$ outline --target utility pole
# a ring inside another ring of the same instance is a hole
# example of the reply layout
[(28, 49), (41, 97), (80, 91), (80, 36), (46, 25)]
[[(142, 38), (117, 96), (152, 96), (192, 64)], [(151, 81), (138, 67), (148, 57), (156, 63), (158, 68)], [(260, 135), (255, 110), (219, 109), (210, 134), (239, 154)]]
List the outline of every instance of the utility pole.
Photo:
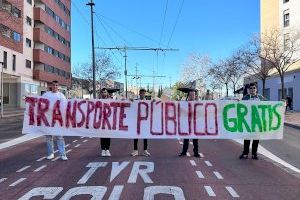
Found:
[(95, 71), (96, 71), (95, 68), (95, 56), (94, 39), (94, 31), (93, 14), (94, 14), (93, 10), (93, 6), (95, 6), (95, 3), (93, 3), (93, 0), (89, 0), (91, 1), (85, 5), (90, 6), (91, 16), (91, 26), (92, 42), (92, 64), (93, 80), (93, 99), (96, 99), (96, 82), (95, 78), (96, 80)]
[(125, 89), (126, 99), (128, 98), (127, 81), (127, 52), (128, 50), (133, 51), (157, 51), (155, 52), (162, 51), (177, 51), (180, 49), (164, 48), (157, 48), (139, 47), (129, 47), (126, 46), (122, 47), (96, 47), (95, 49), (112, 50), (119, 50), (124, 51), (125, 55), (125, 68), (124, 72), (125, 78)]

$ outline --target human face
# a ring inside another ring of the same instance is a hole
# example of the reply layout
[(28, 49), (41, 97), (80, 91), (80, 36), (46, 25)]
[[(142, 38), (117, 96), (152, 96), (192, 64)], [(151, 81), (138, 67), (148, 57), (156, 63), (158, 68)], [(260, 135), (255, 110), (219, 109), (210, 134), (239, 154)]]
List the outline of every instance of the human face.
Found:
[(256, 95), (257, 94), (257, 90), (256, 86), (251, 86), (250, 85), (249, 90), (250, 95)]
[(57, 93), (58, 91), (58, 83), (53, 83), (52, 86), (52, 92)]
[(188, 94), (188, 100), (191, 101), (196, 100), (196, 95), (195, 91), (190, 91)]
[(145, 91), (141, 91), (139, 94), (140, 98), (141, 99), (145, 99)]
[(104, 99), (108, 98), (108, 94), (107, 90), (103, 90), (105, 91), (101, 91), (101, 98)]

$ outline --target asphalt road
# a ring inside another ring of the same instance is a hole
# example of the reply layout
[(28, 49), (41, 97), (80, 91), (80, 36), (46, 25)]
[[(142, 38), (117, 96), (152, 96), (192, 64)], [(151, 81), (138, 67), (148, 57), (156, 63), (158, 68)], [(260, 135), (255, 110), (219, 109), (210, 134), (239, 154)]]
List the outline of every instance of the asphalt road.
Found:
[[(96, 199), (146, 199), (179, 199), (231, 199), (235, 198), (246, 199), (281, 199), (298, 200), (300, 195), (300, 179), (275, 165), (262, 156), (258, 161), (250, 159), (242, 160), (237, 158), (243, 147), (232, 140), (200, 140), (200, 151), (205, 158), (183, 157), (177, 157), (182, 147), (182, 141), (174, 140), (149, 140), (150, 157), (139, 156), (135, 157), (130, 156), (133, 146), (133, 141), (124, 139), (113, 139), (111, 147), (112, 157), (100, 157), (99, 138), (86, 138), (70, 137), (66, 139), (69, 161), (63, 161), (59, 160), (49, 161), (44, 158), (46, 151), (44, 139), (40, 138), (0, 151), (0, 199), (23, 199), (41, 199), (43, 193), (49, 199), (89, 199), (94, 195)], [(191, 144), (188, 152), (192, 154)], [(142, 141), (138, 144), (142, 147)]]

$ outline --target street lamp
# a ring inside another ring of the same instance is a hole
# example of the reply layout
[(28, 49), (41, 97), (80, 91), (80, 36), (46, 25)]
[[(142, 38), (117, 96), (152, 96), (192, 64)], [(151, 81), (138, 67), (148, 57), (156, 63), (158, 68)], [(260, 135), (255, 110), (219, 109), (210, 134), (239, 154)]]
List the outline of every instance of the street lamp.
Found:
[(1, 95), (1, 102), (0, 100), (1, 106), (1, 118), (3, 118), (3, 70), (5, 62), (4, 64), (4, 62), (0, 62), (1, 66), (2, 66), (1, 71), (1, 82), (0, 86), (1, 88), (1, 92), (0, 97)]

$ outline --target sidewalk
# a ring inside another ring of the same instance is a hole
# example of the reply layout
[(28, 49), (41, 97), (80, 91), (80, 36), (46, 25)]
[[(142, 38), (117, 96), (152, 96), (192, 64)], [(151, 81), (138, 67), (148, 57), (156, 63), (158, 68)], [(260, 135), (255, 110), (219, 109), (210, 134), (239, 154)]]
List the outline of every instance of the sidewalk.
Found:
[(286, 115), (285, 116), (285, 125), (295, 128), (300, 129), (300, 113), (299, 111), (295, 111), (291, 112), (292, 111), (287, 111)]

